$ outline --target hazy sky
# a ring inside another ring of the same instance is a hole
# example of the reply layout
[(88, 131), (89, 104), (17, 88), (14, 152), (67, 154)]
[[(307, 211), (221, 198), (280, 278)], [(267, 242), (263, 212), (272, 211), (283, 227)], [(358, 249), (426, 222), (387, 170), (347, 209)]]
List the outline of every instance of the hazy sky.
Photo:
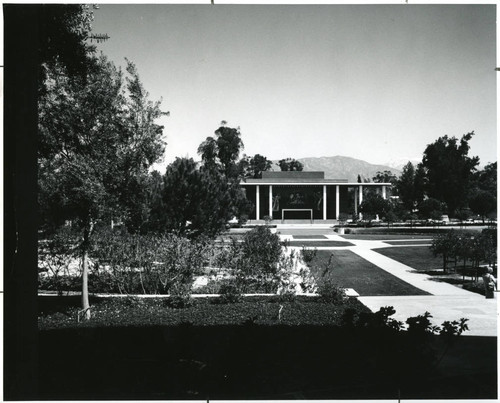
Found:
[(231, 127), (240, 126), (246, 154), (260, 153), (271, 159), (343, 155), (378, 163), (421, 158), (425, 146), (445, 134), (458, 137), (474, 129), (476, 135), (471, 142), (471, 154), (480, 156), (481, 164), (496, 161), (496, 9), (494, 5), (202, 5), (115, 5), (107, 4), (95, 12), (94, 33), (107, 33), (112, 38), (97, 47), (115, 63), (123, 65), (124, 56), (135, 62), (142, 80), (152, 100), (163, 98), (163, 109), (171, 112), (170, 117), (163, 119), (167, 144), (165, 164), (180, 156), (198, 157), (195, 150), (225, 119)]

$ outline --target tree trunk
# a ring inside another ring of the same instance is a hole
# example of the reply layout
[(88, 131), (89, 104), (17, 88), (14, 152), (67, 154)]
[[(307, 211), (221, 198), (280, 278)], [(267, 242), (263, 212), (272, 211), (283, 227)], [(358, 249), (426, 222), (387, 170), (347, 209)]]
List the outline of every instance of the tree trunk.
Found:
[(90, 243), (90, 238), (93, 227), (92, 223), (90, 223), (85, 227), (84, 232), (82, 247), (82, 312), (84, 320), (89, 320), (91, 317), (91, 313), (89, 301), (88, 285), (89, 259), (88, 255)]
[(83, 265), (82, 282), (82, 303), (83, 317), (87, 320), (89, 320), (91, 316), (89, 300), (88, 289), (88, 248), (84, 245), (82, 260), (83, 258), (82, 267)]

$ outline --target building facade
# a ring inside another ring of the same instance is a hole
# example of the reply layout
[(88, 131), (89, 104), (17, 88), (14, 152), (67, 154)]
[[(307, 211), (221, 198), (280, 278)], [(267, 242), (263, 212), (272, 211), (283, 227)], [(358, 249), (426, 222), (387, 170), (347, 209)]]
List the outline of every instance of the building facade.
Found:
[(276, 220), (298, 219), (321, 220), (338, 220), (341, 214), (354, 218), (359, 216), (358, 208), (367, 192), (375, 192), (381, 195), (384, 199), (387, 198), (387, 187), (392, 185), (388, 183), (351, 183), (344, 179), (324, 179), (324, 172), (318, 171), (288, 171), (282, 172), (264, 171), (261, 179), (247, 179), (241, 183), (247, 198), (254, 204), (254, 209), (250, 214), (249, 219), (262, 220), (268, 218)]

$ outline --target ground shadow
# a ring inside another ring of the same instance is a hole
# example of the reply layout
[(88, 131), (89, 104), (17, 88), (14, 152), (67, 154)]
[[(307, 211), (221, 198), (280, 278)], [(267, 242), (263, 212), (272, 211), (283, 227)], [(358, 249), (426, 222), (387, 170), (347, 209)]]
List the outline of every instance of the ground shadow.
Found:
[[(349, 327), (319, 326), (262, 326), (249, 323), (238, 326), (194, 326), (187, 323), (179, 326), (77, 328), (40, 331), (40, 347), (39, 374), (40, 400), (165, 399), (285, 399), (293, 398), (312, 399), (394, 399), (399, 398), (495, 399), (497, 395), (496, 338), (460, 336), (436, 368), (435, 363), (442, 349), (441, 341), (436, 337), (423, 346), (414, 343), (400, 334), (395, 338), (384, 330), (366, 330)], [(431, 355), (435, 364), (429, 365)]]

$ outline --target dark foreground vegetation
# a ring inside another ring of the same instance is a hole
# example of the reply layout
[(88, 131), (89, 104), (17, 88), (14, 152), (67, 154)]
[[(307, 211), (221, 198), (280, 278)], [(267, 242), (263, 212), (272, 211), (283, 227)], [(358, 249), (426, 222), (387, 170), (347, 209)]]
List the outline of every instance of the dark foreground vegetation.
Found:
[[(39, 398), (52, 400), (143, 399), (310, 399), (377, 398), (381, 399), (440, 398), (496, 398), (496, 338), (456, 337), (463, 330), (464, 322), (444, 323), (440, 330), (432, 329), (426, 315), (408, 320), (410, 331), (401, 331), (400, 323), (391, 319), (392, 310), (388, 307), (373, 315), (355, 303), (344, 305), (315, 301), (278, 302), (261, 300), (231, 304), (218, 304), (198, 302), (190, 308), (175, 309), (150, 301), (138, 304), (133, 300), (118, 302), (103, 301), (95, 304), (94, 313), (99, 313), (98, 319), (82, 322), (57, 320), (58, 328), (49, 320), (65, 313), (50, 314), (40, 321)], [(156, 318), (149, 323), (138, 321), (139, 312), (154, 312), (149, 315)], [(47, 313), (55, 307), (41, 304)], [(279, 306), (284, 306), (280, 321), (278, 315)], [(214, 317), (208, 312), (218, 312)]]

